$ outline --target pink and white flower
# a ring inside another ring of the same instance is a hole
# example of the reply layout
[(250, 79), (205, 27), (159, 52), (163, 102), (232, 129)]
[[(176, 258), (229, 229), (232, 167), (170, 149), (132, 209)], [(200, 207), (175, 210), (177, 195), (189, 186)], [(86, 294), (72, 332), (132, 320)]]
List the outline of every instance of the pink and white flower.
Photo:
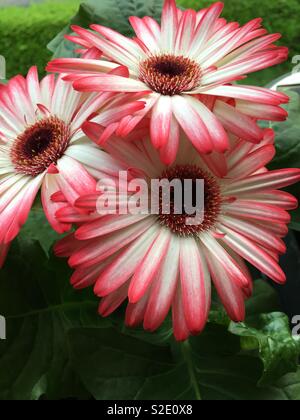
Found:
[[(285, 275), (279, 265), (279, 255), (285, 253), (286, 248), (282, 238), (287, 234), (290, 217), (288, 210), (297, 208), (297, 200), (289, 193), (277, 190), (300, 180), (300, 169), (286, 169), (269, 172), (266, 167), (275, 154), (273, 130), (265, 130), (263, 142), (258, 146), (235, 138), (221, 165), (196, 153), (186, 138), (182, 138), (179, 153), (172, 167), (162, 164), (149, 139), (130, 142), (113, 137), (107, 144), (99, 167), (105, 172), (105, 186), (114, 185), (121, 171), (127, 170), (129, 180), (136, 173), (150, 185), (152, 179), (203, 179), (205, 186), (205, 211), (203, 223), (192, 227), (186, 223), (186, 214), (135, 214), (118, 214), (100, 215), (96, 210), (101, 192), (85, 195), (78, 199), (75, 204), (79, 212), (65, 201), (65, 207), (56, 212), (60, 223), (76, 223), (77, 230), (56, 245), (56, 255), (69, 258), (69, 265), (75, 270), (70, 283), (77, 289), (93, 286), (95, 294), (101, 298), (99, 313), (103, 316), (108, 316), (127, 300), (126, 324), (131, 327), (143, 323), (146, 330), (153, 331), (160, 327), (172, 307), (174, 332), (176, 340), (184, 340), (191, 334), (199, 334), (206, 324), (211, 304), (211, 284), (213, 283), (231, 319), (237, 322), (243, 320), (245, 315), (245, 300), (252, 293), (252, 280), (246, 265), (245, 260), (279, 284), (285, 283)], [(111, 190), (113, 201), (122, 202), (124, 195)], [(133, 192), (124, 200), (128, 203)], [(57, 201), (65, 200), (62, 193)], [(131, 190), (126, 183), (125, 189)]]
[(40, 189), (43, 207), (50, 224), (57, 232), (62, 233), (70, 229), (71, 225), (67, 223), (60, 223), (54, 215), (60, 206), (51, 200), (51, 195), (61, 190), (72, 204), (78, 197), (95, 189), (96, 185), (95, 177), (101, 176), (101, 152), (85, 135), (81, 129), (82, 124), (96, 112), (95, 120), (108, 127), (123, 115), (145, 106), (140, 102), (131, 102), (127, 105), (122, 97), (111, 94), (83, 94), (75, 91), (70, 83), (63, 81), (61, 76), (56, 80), (54, 75), (48, 75), (39, 83), (36, 67), (32, 67), (26, 78), (17, 75), (5, 85), (0, 86), (0, 264), (4, 262), (10, 242), (17, 236), (22, 226), (26, 221), (34, 201)]
[[(68, 73), (67, 80), (73, 81), (75, 89), (85, 92), (129, 92), (141, 95), (147, 106), (137, 114), (125, 117), (116, 131), (117, 135), (125, 137), (146, 116), (151, 116), (151, 139), (154, 146), (162, 151), (161, 157), (166, 164), (174, 163), (177, 152), (181, 127), (194, 146), (200, 153), (223, 152), (229, 149), (228, 131), (253, 143), (259, 143), (263, 137), (263, 131), (257, 124), (257, 120), (284, 120), (287, 114), (279, 105), (288, 101), (287, 95), (259, 87), (237, 85), (232, 83), (244, 78), (246, 74), (258, 71), (286, 60), (288, 53), (287, 48), (279, 47), (273, 44), (280, 38), (280, 34), (269, 34), (261, 26), (262, 19), (255, 19), (241, 27), (235, 22), (228, 22), (220, 17), (224, 4), (219, 2), (206, 9), (197, 12), (193, 10), (182, 11), (176, 7), (175, 0), (166, 0), (163, 8), (161, 26), (151, 17), (131, 17), (130, 22), (136, 34), (136, 38), (130, 39), (106, 27), (98, 25), (91, 25), (92, 31), (73, 25), (73, 30), (78, 35), (67, 37), (82, 47), (83, 58), (63, 58), (52, 61), (48, 66), (48, 71)], [(128, 67), (129, 77), (106, 74), (112, 69), (120, 65)], [(99, 58), (100, 51), (104, 54)]]

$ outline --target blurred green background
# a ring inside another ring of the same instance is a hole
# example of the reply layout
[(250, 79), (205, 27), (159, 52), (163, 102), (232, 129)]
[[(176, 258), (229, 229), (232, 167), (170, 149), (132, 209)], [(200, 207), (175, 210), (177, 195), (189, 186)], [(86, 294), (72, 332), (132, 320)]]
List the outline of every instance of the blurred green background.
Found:
[[(33, 1), (25, 0), (0, 0), (0, 55), (6, 56), (7, 64), (7, 78), (19, 73), (25, 74), (31, 65), (36, 64), (39, 68), (41, 76), (43, 74), (46, 62), (51, 58), (51, 53), (47, 50), (46, 46), (68, 23), (77, 10), (81, 0), (37, 0)], [(272, 32), (281, 32), (283, 36), (281, 43), (290, 48), (290, 62), (251, 76), (251, 81), (263, 85), (292, 69), (292, 57), (300, 53), (300, 18), (300, 0), (279, 0), (275, 1), (263, 0), (225, 0), (224, 16), (229, 20), (236, 20), (243, 23), (256, 17), (263, 17), (266, 28)], [(182, 7), (198, 9), (211, 4), (212, 0), (177, 0)], [(24, 4), (23, 7), (7, 6), (7, 4)]]

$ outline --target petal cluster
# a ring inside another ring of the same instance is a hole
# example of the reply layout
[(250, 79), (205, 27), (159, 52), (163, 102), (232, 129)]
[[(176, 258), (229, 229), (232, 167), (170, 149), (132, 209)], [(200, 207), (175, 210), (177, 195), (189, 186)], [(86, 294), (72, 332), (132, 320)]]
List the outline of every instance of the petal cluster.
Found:
[[(258, 146), (235, 138), (230, 149), (225, 155), (226, 174), (222, 176), (195, 153), (186, 139), (180, 139), (184, 145), (174, 165), (192, 165), (210, 174), (219, 185), (221, 197), (221, 207), (214, 225), (199, 233), (180, 235), (161, 224), (159, 217), (151, 214), (98, 214), (96, 205), (103, 192), (98, 192), (81, 197), (75, 204), (76, 208), (72, 207), (65, 200), (65, 207), (58, 212), (57, 217), (62, 223), (73, 223), (78, 226), (77, 230), (56, 245), (57, 255), (69, 258), (69, 265), (75, 269), (71, 282), (78, 289), (93, 286), (95, 294), (101, 298), (99, 309), (101, 315), (108, 316), (124, 302), (128, 300), (126, 323), (130, 327), (143, 323), (145, 329), (152, 331), (160, 327), (171, 309), (175, 336), (179, 340), (184, 340), (191, 334), (198, 334), (206, 325), (211, 303), (211, 287), (213, 283), (231, 319), (238, 322), (243, 320), (245, 315), (245, 300), (252, 293), (252, 280), (245, 262), (249, 262), (280, 285), (285, 282), (285, 276), (278, 263), (280, 255), (287, 251), (282, 238), (287, 234), (290, 218), (288, 211), (297, 207), (297, 200), (291, 195), (278, 189), (300, 180), (300, 169), (269, 171), (265, 167), (275, 155), (273, 130), (265, 130), (262, 144)], [(167, 168), (159, 162), (157, 153), (149, 144), (149, 140), (129, 143), (121, 139), (114, 138), (109, 141), (103, 155), (103, 161), (107, 160), (107, 164), (101, 167), (107, 172), (103, 182), (110, 186), (117, 178), (119, 172), (127, 168), (129, 179), (132, 173), (139, 174), (149, 183), (153, 179), (158, 178)], [(119, 191), (112, 192), (116, 201), (125, 199)]]
[[(70, 282), (77, 290), (93, 286), (96, 297), (100, 298), (99, 313), (107, 317), (126, 302), (126, 324), (131, 327), (142, 324), (146, 330), (153, 331), (159, 328), (171, 312), (175, 339), (183, 340), (202, 331), (207, 322), (211, 305), (212, 287), (216, 290), (230, 318), (237, 323), (245, 318), (245, 300), (252, 295), (253, 282), (249, 270), (249, 264), (277, 283), (283, 284), (286, 277), (279, 264), (279, 256), (287, 251), (283, 239), (288, 232), (289, 212), (298, 206), (297, 198), (281, 189), (300, 181), (300, 169), (267, 170), (275, 154), (274, 131), (261, 128), (260, 121), (284, 121), (288, 115), (282, 106), (290, 99), (282, 93), (263, 88), (237, 83), (249, 74), (280, 63), (288, 57), (288, 49), (275, 45), (281, 35), (267, 33), (260, 19), (255, 19), (242, 26), (221, 17), (223, 4), (218, 2), (200, 11), (178, 9), (174, 0), (165, 0), (160, 24), (151, 17), (130, 17), (130, 23), (136, 37), (128, 38), (104, 26), (92, 24), (89, 29), (73, 26), (74, 34), (66, 38), (79, 46), (80, 58), (62, 58), (51, 61), (47, 68), (51, 73), (40, 81), (35, 67), (31, 68), (26, 77), (16, 76), (5, 85), (0, 84), (0, 267), (4, 264), (11, 243), (20, 232), (39, 193), (45, 214), (53, 229), (60, 234), (75, 229), (55, 246), (57, 256), (66, 257), (74, 272)], [(129, 210), (139, 191), (131, 188), (139, 180), (148, 190), (140, 199), (149, 199), (155, 180), (176, 181), (180, 188), (188, 178), (190, 182), (190, 198), (195, 199), (199, 179), (204, 187), (201, 223), (189, 225), (190, 214), (186, 208), (176, 213), (175, 193), (169, 194), (170, 210), (164, 213), (163, 192), (157, 198), (157, 213), (151, 207), (135, 212)], [(105, 200), (115, 204), (115, 212), (108, 207), (104, 213), (98, 207)]]
[[(57, 59), (48, 64), (48, 70), (68, 73), (67, 80), (73, 81), (75, 90), (86, 92), (108, 91), (137, 93), (141, 95), (146, 104), (145, 108), (128, 118), (124, 118), (117, 130), (117, 135), (125, 137), (146, 117), (151, 117), (151, 139), (154, 146), (161, 151), (161, 158), (166, 165), (174, 162), (178, 151), (179, 135), (179, 127), (183, 130), (198, 152), (205, 154), (217, 151), (222, 153), (229, 148), (228, 132), (242, 137), (249, 142), (258, 143), (262, 140), (263, 134), (256, 120), (285, 120), (287, 113), (279, 106), (288, 101), (286, 95), (266, 89), (234, 84), (250, 73), (258, 71), (286, 60), (288, 53), (287, 48), (275, 46), (275, 42), (280, 38), (280, 34), (270, 34), (261, 26), (262, 20), (257, 18), (242, 26), (235, 22), (228, 22), (220, 16), (224, 5), (219, 2), (206, 9), (196, 12), (192, 10), (183, 11), (176, 7), (175, 0), (165, 0), (160, 26), (152, 17), (131, 17), (130, 22), (136, 35), (132, 40), (106, 27), (98, 25), (91, 25), (92, 31), (73, 25), (74, 36), (68, 36), (69, 40), (83, 47), (81, 59)], [(107, 74), (112, 69), (120, 65), (125, 66), (128, 70), (128, 77)]]
[[(126, 108), (126, 99), (110, 93), (95, 93), (87, 96), (74, 90), (71, 84), (64, 81), (60, 75), (56, 80), (55, 75), (47, 75), (40, 83), (36, 67), (32, 67), (28, 73), (27, 77), (17, 76), (9, 81), (7, 85), (1, 85), (0, 94), (0, 241), (4, 248), (1, 254), (5, 255), (6, 246), (15, 238), (26, 221), (37, 194), (40, 189), (44, 211), (51, 225), (57, 232), (62, 233), (70, 229), (72, 225), (59, 222), (55, 215), (60, 205), (51, 201), (51, 196), (58, 191), (62, 191), (71, 204), (83, 194), (93, 191), (96, 187), (95, 177), (102, 176), (98, 165), (101, 153), (97, 146), (88, 139), (80, 127), (89, 119), (91, 123), (95, 121), (104, 129), (117, 121), (122, 114), (131, 113), (132, 106), (142, 108), (144, 104), (131, 102), (131, 109)], [(5, 260), (1, 256), (0, 261)]]

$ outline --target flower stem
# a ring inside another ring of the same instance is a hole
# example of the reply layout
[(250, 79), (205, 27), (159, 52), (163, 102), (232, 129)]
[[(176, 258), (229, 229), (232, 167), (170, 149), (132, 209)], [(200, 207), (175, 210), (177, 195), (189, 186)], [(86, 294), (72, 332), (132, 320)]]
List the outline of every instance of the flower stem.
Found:
[(191, 346), (189, 341), (187, 340), (181, 344), (182, 348), (183, 357), (187, 364), (190, 378), (193, 390), (194, 390), (196, 396), (196, 400), (202, 400), (201, 394), (199, 386), (196, 375), (195, 369), (192, 358), (192, 351)]

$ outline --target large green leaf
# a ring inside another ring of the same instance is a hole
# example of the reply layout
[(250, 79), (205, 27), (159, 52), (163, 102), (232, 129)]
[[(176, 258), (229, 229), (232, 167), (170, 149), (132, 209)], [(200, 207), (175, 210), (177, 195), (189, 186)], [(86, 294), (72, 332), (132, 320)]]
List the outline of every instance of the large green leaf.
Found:
[(297, 231), (300, 231), (300, 209), (299, 207), (296, 211), (292, 212), (292, 222), (290, 224), (290, 228)]
[(69, 368), (68, 350), (65, 335), (70, 326), (91, 325), (95, 322), (101, 322), (100, 318), (95, 316), (97, 306), (97, 302), (86, 294), (76, 294), (68, 284), (68, 280), (70, 273), (63, 261), (55, 260), (48, 261), (44, 252), (38, 242), (23, 241), (19, 240), (14, 244), (5, 267), (0, 273), (0, 313), (5, 316), (7, 323), (7, 340), (0, 342), (0, 399), (26, 399), (39, 397), (41, 393), (47, 392), (48, 397), (59, 395), (61, 399), (66, 393), (72, 397), (73, 391), (68, 385), (76, 385), (74, 371)]
[[(96, 399), (118, 399), (183, 400), (187, 399), (228, 400), (262, 400), (267, 399), (282, 400), (295, 398), (293, 394), (286, 391), (289, 376), (279, 383), (276, 378), (281, 377), (284, 372), (294, 371), (295, 355), (290, 353), (289, 343), (282, 343), (282, 351), (287, 360), (291, 357), (293, 364), (279, 375), (277, 366), (269, 366), (269, 372), (275, 371), (272, 386), (259, 387), (258, 384), (264, 372), (264, 366), (257, 354), (250, 355), (248, 351), (242, 351), (239, 336), (230, 334), (227, 330), (229, 322), (222, 309), (215, 304), (210, 319), (210, 323), (203, 334), (183, 344), (175, 343), (170, 334), (171, 330), (169, 320), (157, 334), (148, 334), (139, 329), (130, 330), (120, 327), (117, 314), (112, 323), (118, 331), (114, 330), (77, 329), (70, 332), (70, 342), (73, 364), (85, 386)], [(261, 311), (275, 310), (279, 308), (278, 300), (274, 291), (266, 282), (258, 281), (256, 286), (253, 298), (248, 301), (247, 306), (250, 321), (256, 318)], [(299, 376), (295, 375), (293, 379), (293, 389), (300, 389)], [(264, 333), (258, 330), (257, 335)]]
[(38, 198), (35, 204), (31, 210), (28, 218), (23, 228), (20, 233), (19, 237), (21, 241), (37, 241), (41, 246), (46, 253), (49, 254), (50, 249), (54, 242), (58, 240), (60, 236), (51, 228), (47, 220)]
[[(148, 16), (154, 17), (158, 20), (160, 19), (163, 2), (163, 0), (149, 0), (145, 1), (139, 0), (89, 0), (84, 3), (82, 3), (76, 16), (71, 20), (71, 24), (75, 24), (87, 28), (92, 24), (100, 24), (111, 28), (127, 36), (133, 36), (132, 28), (127, 19), (132, 15), (141, 17)], [(47, 46), (53, 52), (55, 57), (70, 57), (77, 55), (74, 53), (75, 45), (64, 39), (64, 35), (72, 33), (69, 25)]]
[(282, 313), (260, 314), (256, 320), (249, 323), (231, 324), (230, 329), (231, 332), (241, 337), (241, 345), (243, 350), (249, 351), (257, 351), (264, 364), (264, 373), (260, 383), (267, 384), (273, 383), (287, 373), (296, 372), (298, 368), (300, 349), (300, 341), (293, 337), (290, 329), (288, 317)]
[(270, 284), (263, 280), (256, 280), (255, 285), (252, 297), (246, 302), (246, 308), (247, 322), (251, 322), (256, 319), (259, 314), (266, 313), (277, 312), (281, 310), (281, 308), (278, 295), (275, 290)]
[(284, 375), (288, 373), (297, 371), (300, 351), (300, 342), (292, 334), (287, 316), (279, 312), (280, 306), (277, 293), (269, 284), (264, 281), (256, 281), (253, 297), (247, 303), (247, 317), (245, 323), (236, 324), (232, 322), (229, 327), (229, 331), (234, 334), (241, 337), (241, 349), (247, 352), (254, 352), (256, 356), (260, 357), (264, 365), (264, 370), (262, 378), (260, 380), (260, 384), (268, 384), (273, 383)]
[(300, 144), (299, 140), (300, 136), (300, 91), (298, 87), (297, 89), (291, 89), (286, 92), (290, 97), (290, 103), (285, 107), (289, 113), (288, 119), (284, 122), (276, 123), (272, 123), (271, 126), (275, 131), (276, 135), (276, 142), (277, 154), (271, 165), (272, 168), (282, 168), (291, 167), (300, 168)]
[[(265, 126), (268, 126), (274, 129), (276, 135), (275, 139), (276, 151), (276, 155), (268, 167), (271, 169), (294, 168), (300, 168), (300, 91), (300, 87), (287, 89), (286, 92), (290, 97), (290, 102), (285, 107), (289, 113), (288, 119), (284, 122), (265, 124)], [(294, 230), (300, 230), (300, 215), (299, 210), (292, 212), (292, 221), (289, 227)], [(295, 195), (296, 197), (300, 197), (300, 183), (288, 188), (288, 191)]]
[[(69, 336), (73, 364), (86, 388), (98, 400), (197, 400), (201, 399), (210, 400), (285, 400), (299, 398), (296, 391), (300, 389), (300, 375), (287, 376), (268, 387), (258, 387), (257, 383), (261, 375), (263, 367), (259, 359), (246, 355), (240, 354), (239, 339), (219, 326), (210, 325), (202, 335), (182, 344), (173, 343), (172, 347), (165, 345), (153, 345), (111, 329), (79, 329), (71, 330)], [(288, 393), (287, 389), (293, 386), (293, 392)]]
[[(123, 327), (124, 309), (118, 312), (109, 320), (103, 320), (97, 313), (97, 300), (89, 291), (74, 292), (68, 283), (70, 272), (65, 263), (53, 258), (49, 260), (39, 243), (21, 238), (14, 244), (6, 266), (0, 273), (0, 312), (7, 320), (7, 341), (0, 341), (0, 399), (37, 399), (41, 397), (52, 399), (72, 397), (83, 399), (93, 397), (97, 399), (200, 399), (250, 400), (263, 399), (296, 399), (299, 386), (299, 376), (285, 377), (267, 387), (258, 387), (257, 383), (263, 374), (263, 364), (259, 358), (241, 350), (240, 337), (228, 332), (223, 311), (218, 315), (217, 304), (214, 308), (214, 314), (204, 333), (184, 344), (175, 343), (171, 335), (170, 320), (166, 322), (162, 329), (153, 335), (140, 329), (130, 330)], [(258, 283), (258, 290), (248, 304), (250, 316), (254, 316), (256, 311), (273, 310), (277, 307), (271, 289), (263, 283)], [(282, 345), (283, 354), (288, 354), (289, 346)]]
[(168, 371), (173, 365), (172, 356), (169, 346), (160, 346), (151, 344), (123, 334), (111, 328), (105, 329), (76, 329), (70, 331), (69, 336), (72, 358), (72, 362), (89, 392), (97, 399), (134, 399), (147, 378)]

